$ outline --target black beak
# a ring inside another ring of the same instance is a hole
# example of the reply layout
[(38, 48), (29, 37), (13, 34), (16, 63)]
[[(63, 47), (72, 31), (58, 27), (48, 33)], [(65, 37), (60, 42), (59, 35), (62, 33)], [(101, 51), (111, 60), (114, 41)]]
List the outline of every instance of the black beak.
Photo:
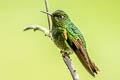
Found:
[(48, 12), (43, 11), (39, 11), (41, 12), (49, 15), (52, 16), (52, 14)]

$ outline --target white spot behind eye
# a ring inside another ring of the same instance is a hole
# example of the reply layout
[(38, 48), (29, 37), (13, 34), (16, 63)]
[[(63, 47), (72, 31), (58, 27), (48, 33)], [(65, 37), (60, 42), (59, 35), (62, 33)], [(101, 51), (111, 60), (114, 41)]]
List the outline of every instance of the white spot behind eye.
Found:
[(64, 18), (63, 14), (61, 17), (62, 18)]

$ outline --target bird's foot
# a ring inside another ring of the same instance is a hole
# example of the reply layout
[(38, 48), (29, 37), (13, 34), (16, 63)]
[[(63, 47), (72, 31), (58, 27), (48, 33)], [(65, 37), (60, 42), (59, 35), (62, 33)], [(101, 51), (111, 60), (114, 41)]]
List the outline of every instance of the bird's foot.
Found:
[(69, 53), (62, 50), (60, 52), (64, 58), (66, 56), (70, 59)]

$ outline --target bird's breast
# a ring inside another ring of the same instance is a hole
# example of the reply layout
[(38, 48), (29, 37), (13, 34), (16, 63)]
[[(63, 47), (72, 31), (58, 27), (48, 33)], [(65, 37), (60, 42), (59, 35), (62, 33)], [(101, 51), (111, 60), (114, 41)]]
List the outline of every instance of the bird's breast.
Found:
[(55, 29), (53, 31), (52, 29), (52, 34), (53, 40), (57, 47), (61, 49), (66, 51), (69, 50), (70, 50), (70, 49), (63, 36), (62, 35), (62, 34), (59, 30)]

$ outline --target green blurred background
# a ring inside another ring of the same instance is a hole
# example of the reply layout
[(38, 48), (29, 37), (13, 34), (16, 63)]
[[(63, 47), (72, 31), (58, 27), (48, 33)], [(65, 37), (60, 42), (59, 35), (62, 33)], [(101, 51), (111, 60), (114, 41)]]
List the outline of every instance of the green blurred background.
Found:
[[(48, 28), (46, 15), (42, 13), (40, 13), (40, 10), (45, 10), (44, 0), (1, 0), (0, 5), (0, 80), (72, 80), (72, 78), (62, 59), (61, 54), (58, 52), (60, 51), (48, 37), (45, 37), (43, 33), (38, 31), (37, 32), (33, 32), (32, 30), (24, 32), (23, 33), (23, 28), (29, 25), (40, 25), (44, 26)], [(71, 54), (72, 61), (75, 66), (80, 77), (80, 80), (119, 80), (120, 78), (120, 1), (118, 0), (49, 0), (50, 13), (56, 10), (57, 9), (61, 9), (65, 11), (70, 17), (73, 22), (81, 31), (86, 39), (87, 43), (87, 48), (90, 56), (100, 69), (100, 73), (94, 78), (90, 75), (88, 73), (83, 67), (79, 61), (74, 54), (72, 56)]]

